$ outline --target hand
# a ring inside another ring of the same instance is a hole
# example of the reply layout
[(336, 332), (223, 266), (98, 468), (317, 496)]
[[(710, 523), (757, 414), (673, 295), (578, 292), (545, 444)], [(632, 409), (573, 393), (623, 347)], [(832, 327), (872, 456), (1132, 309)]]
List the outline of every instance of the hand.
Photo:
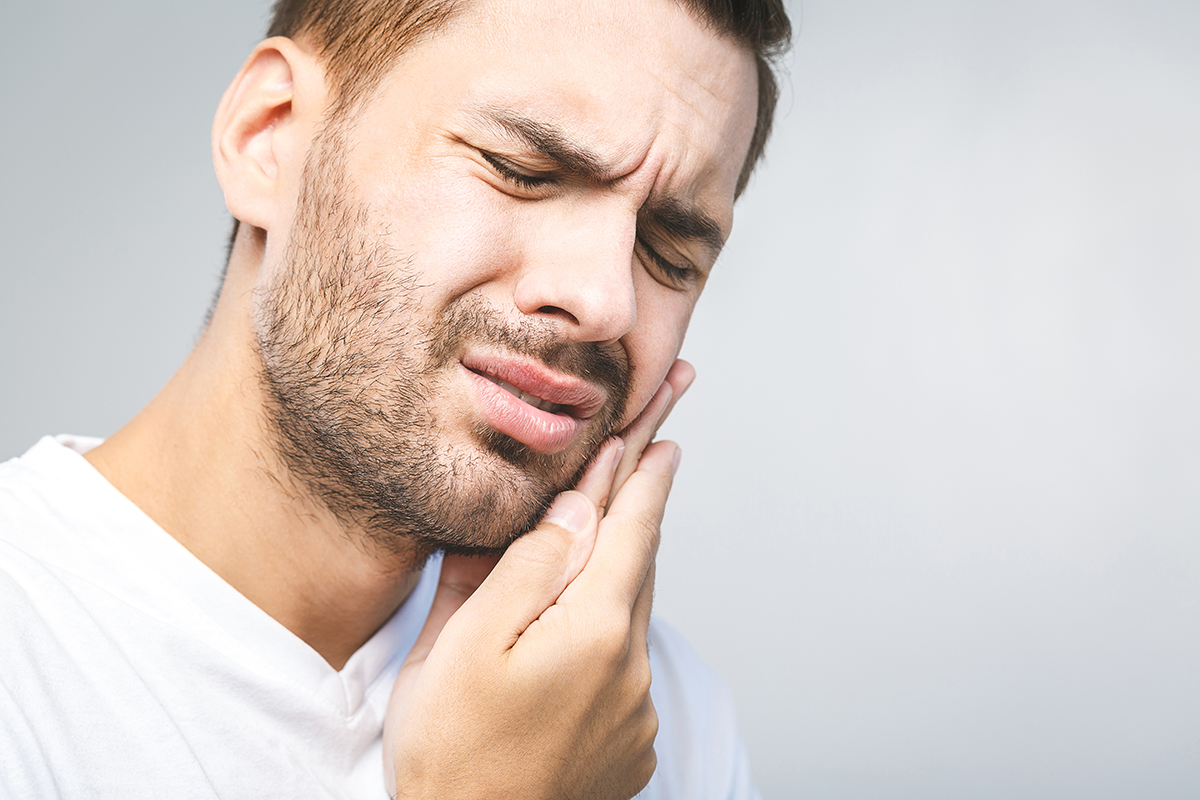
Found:
[(678, 400), (695, 380), (695, 368), (688, 362), (678, 358), (669, 370), (663, 383), (647, 405), (635, 420), (630, 423), (620, 435), (627, 445), (611, 484), (611, 496), (615, 495), (637, 466), (643, 450), (650, 443)]
[[(626, 443), (614, 439), (603, 449), (575, 491), (561, 494), (540, 526), (513, 544), (500, 560), (446, 557), (430, 618), (400, 673), (390, 702), (384, 736), (385, 772), (391, 790), (403, 798), (486, 797), (552, 798), (568, 797), (629, 798), (646, 785), (655, 768), (654, 739), (658, 721), (649, 696), (650, 668), (646, 642), (659, 525), (678, 458), (678, 447), (668, 442), (646, 446), (660, 422), (695, 376), (687, 362), (678, 362), (645, 411), (623, 432)], [(619, 498), (615, 493), (621, 469), (631, 457), (635, 465)]]

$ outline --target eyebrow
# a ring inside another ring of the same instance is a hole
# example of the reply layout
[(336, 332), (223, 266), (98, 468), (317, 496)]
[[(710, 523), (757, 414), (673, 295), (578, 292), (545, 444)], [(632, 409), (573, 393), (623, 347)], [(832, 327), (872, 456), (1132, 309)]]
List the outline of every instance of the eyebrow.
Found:
[(697, 208), (688, 206), (675, 198), (668, 197), (651, 202), (645, 210), (645, 216), (657, 227), (670, 236), (690, 241), (697, 241), (710, 250), (714, 256), (722, 250), (725, 240), (719, 224), (709, 215)]
[(561, 165), (566, 170), (581, 177), (600, 183), (610, 182), (616, 170), (596, 154), (573, 141), (555, 126), (506, 111), (493, 108), (481, 109), (478, 116), (484, 123), (497, 126), (511, 137)]
[[(486, 107), (478, 110), (478, 117), (483, 123), (496, 126), (513, 139), (559, 164), (564, 170), (586, 180), (602, 184), (612, 182), (618, 170), (599, 155), (575, 142), (557, 126), (494, 107)], [(699, 242), (715, 255), (722, 251), (725, 241), (721, 226), (711, 215), (674, 197), (665, 197), (650, 201), (641, 217), (665, 234), (685, 240)]]

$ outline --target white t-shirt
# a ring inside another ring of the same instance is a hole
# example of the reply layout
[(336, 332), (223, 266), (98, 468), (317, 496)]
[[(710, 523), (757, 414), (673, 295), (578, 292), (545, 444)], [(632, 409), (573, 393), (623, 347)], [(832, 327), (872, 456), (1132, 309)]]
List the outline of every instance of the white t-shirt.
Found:
[[(115, 489), (80, 456), (97, 441), (65, 436), (43, 439), (22, 457), (0, 465), (0, 798), (328, 798), (383, 798), (381, 727), (395, 674), (423, 625), (436, 586), (439, 562), (432, 560), (406, 604), (337, 672), (315, 651), (217, 576)], [(656, 620), (651, 623), (652, 695), (660, 720), (657, 772), (641, 798), (755, 798), (728, 691), (676, 632)]]

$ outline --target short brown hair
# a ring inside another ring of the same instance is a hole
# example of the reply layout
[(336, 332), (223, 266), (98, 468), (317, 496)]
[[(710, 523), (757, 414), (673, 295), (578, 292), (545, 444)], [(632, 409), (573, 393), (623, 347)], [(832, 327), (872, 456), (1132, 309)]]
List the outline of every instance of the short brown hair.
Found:
[[(336, 117), (351, 110), (373, 91), (401, 52), (447, 23), (465, 0), (276, 0), (268, 35), (307, 40), (324, 59), (335, 98), (331, 113)], [(675, 0), (715, 28), (754, 54), (758, 72), (758, 97), (756, 125), (748, 154), (737, 183), (736, 192), (740, 196), (764, 150), (772, 125), (779, 89), (773, 68), (774, 61), (790, 44), (791, 26), (781, 0)]]

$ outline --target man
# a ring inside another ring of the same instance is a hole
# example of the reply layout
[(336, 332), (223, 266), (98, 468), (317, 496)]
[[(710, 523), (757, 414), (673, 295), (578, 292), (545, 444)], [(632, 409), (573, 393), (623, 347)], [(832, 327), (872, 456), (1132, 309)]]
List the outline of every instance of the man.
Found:
[(48, 438), (0, 472), (0, 599), (15, 630), (0, 660), (0, 787), (11, 796), (188, 797), (284, 796), (519, 797), (747, 797), (752, 790), (726, 695), (674, 634), (649, 620), (658, 527), (680, 450), (670, 442), (650, 442), (659, 423), (693, 378), (690, 366), (676, 359), (691, 311), (732, 223), (732, 206), (765, 142), (775, 99), (766, 57), (789, 36), (781, 4), (659, 0), (471, 0), (279, 2), (269, 38), (254, 50), (222, 99), (213, 126), (214, 164), (236, 226), (225, 279), (205, 333), (177, 375), (142, 413), (106, 442)]

